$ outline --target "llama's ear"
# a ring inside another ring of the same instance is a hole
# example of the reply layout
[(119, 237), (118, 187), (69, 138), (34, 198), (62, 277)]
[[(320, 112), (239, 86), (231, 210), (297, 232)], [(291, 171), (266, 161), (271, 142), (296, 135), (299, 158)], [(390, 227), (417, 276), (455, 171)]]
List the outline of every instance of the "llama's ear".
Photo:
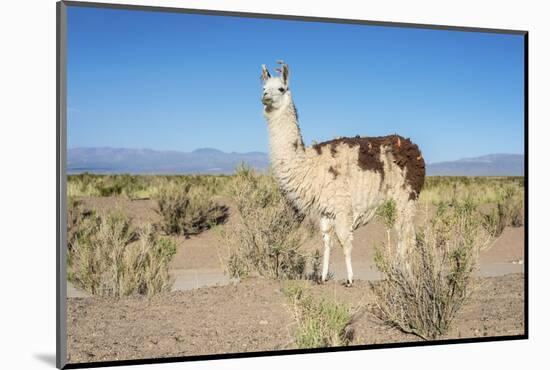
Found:
[(271, 76), (265, 64), (262, 64), (262, 67), (261, 80), (265, 81), (269, 78), (271, 77)]
[(281, 69), (277, 69), (281, 72), (281, 76), (282, 80), (285, 85), (288, 85), (289, 81), (289, 70), (288, 66), (285, 62), (281, 61), (277, 61), (278, 64), (281, 64)]
[(285, 85), (288, 85), (289, 83), (289, 69), (287, 65), (285, 63), (282, 67), (282, 78)]

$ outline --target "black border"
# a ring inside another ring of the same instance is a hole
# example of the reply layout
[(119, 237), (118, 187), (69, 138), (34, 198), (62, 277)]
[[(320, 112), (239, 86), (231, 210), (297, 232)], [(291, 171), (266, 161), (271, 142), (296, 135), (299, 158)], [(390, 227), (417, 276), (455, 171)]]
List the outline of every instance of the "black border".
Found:
[[(57, 308), (56, 313), (56, 367), (62, 369), (91, 368), (100, 367), (181, 362), (301, 354), (350, 351), (375, 349), (490, 342), (528, 339), (529, 296), (528, 219), (529, 215), (528, 208), (528, 162), (529, 151), (528, 142), (528, 31), (501, 29), (393, 22), (273, 14), (167, 7), (72, 1), (61, 1), (56, 3), (57, 26), (56, 101), (57, 137), (56, 144), (56, 166), (57, 182), (56, 186), (57, 212), (56, 224), (57, 230), (56, 261)], [(454, 31), (524, 35), (524, 182), (525, 196), (524, 201), (525, 217), (524, 258), (524, 335), (456, 339), (414, 342), (391, 343), (323, 348), (233, 353), (190, 356), (78, 363), (66, 363), (66, 285), (64, 277), (66, 273), (65, 253), (66, 225), (65, 219), (66, 189), (66, 168), (65, 163), (66, 143), (66, 58), (67, 14), (66, 10), (68, 6), (77, 7), (118, 9), (142, 11), (180, 13), (253, 18), (292, 20), (298, 21), (368, 25), (392, 27), (430, 29)]]
[(127, 360), (80, 363), (70, 363), (65, 365), (62, 369), (92, 368), (108, 366), (120, 366), (164, 363), (183, 362), (213, 360), (258, 357), (278, 356), (287, 355), (355, 351), (375, 349), (417, 347), (467, 343), (473, 343), (492, 342), (516, 340), (527, 339), (526, 337), (518, 335), (519, 336), (504, 336), (473, 338), (441, 340), (414, 342), (401, 342), (389, 344), (382, 344), (360, 345), (341, 347), (335, 347), (304, 349), (280, 350), (221, 354), (201, 355), (182, 357), (173, 357)]
[(529, 215), (529, 204), (528, 200), (529, 186), (529, 163), (528, 159), (529, 155), (529, 148), (528, 144), (529, 140), (529, 123), (529, 101), (528, 97), (529, 93), (529, 75), (528, 71), (529, 61), (529, 57), (528, 46), (529, 42), (528, 31), (524, 35), (524, 219), (525, 217), (524, 251), (524, 332), (525, 339), (528, 339), (529, 325), (528, 326), (529, 313), (529, 284), (528, 286), (529, 278), (529, 225), (528, 221)]
[(66, 138), (67, 89), (66, 80), (67, 70), (66, 66), (67, 8), (63, 3), (56, 3), (56, 10), (57, 21), (56, 28), (56, 113), (56, 199), (57, 203), (56, 226), (56, 240), (57, 244), (56, 253), (56, 338), (56, 365), (59, 369), (66, 364), (67, 350), (67, 337), (66, 328), (67, 324), (66, 305), (67, 296), (66, 269), (66, 238), (67, 234), (66, 209)]

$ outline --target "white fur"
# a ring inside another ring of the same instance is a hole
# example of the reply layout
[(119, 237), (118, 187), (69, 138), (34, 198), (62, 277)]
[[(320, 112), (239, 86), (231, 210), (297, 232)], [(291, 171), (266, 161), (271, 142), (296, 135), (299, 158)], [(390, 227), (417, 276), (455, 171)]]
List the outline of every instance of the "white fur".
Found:
[[(353, 232), (356, 228), (369, 222), (375, 214), (378, 207), (387, 199), (394, 199), (398, 211), (396, 229), (399, 235), (398, 249), (403, 252), (406, 246), (411, 243), (414, 236), (412, 221), (414, 202), (409, 199), (410, 187), (405, 181), (405, 172), (394, 163), (391, 152), (384, 145), (380, 149), (380, 157), (384, 166), (384, 180), (379, 172), (361, 169), (358, 164), (359, 147), (340, 144), (336, 149), (336, 153), (331, 153), (330, 147), (324, 147), (320, 155), (313, 147), (303, 147), (296, 111), (288, 85), (288, 67), (283, 64), (286, 69), (286, 80), (284, 71), (280, 77), (272, 77), (264, 70), (263, 76), (264, 80), (262, 100), (264, 104), (264, 115), (268, 123), (271, 162), (274, 174), (285, 193), (299, 210), (307, 214), (316, 214), (321, 218), (320, 226), (324, 242), (324, 253), (322, 275), (323, 282), (327, 278), (332, 235), (335, 234), (343, 248), (349, 285), (353, 282), (351, 259)], [(338, 173), (336, 177), (328, 170), (332, 167)]]

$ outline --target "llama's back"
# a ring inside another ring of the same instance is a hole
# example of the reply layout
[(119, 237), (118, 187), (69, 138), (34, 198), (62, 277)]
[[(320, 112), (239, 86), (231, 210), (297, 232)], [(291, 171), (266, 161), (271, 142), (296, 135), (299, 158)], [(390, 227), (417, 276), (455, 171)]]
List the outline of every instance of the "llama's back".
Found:
[(330, 213), (346, 212), (351, 206), (356, 223), (366, 223), (374, 214), (378, 206), (386, 199), (390, 197), (401, 203), (416, 200), (424, 183), (425, 175), (425, 164), (418, 146), (407, 139), (397, 135), (391, 135), (382, 137), (365, 137), (341, 138), (317, 144), (307, 149), (307, 155), (312, 163), (315, 170), (312, 174), (319, 189), (319, 203), (328, 207)]

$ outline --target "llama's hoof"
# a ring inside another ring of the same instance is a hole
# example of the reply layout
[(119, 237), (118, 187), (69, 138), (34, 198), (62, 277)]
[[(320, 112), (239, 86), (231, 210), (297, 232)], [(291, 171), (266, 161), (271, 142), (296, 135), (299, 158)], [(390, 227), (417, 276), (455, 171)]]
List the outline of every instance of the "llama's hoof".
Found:
[(353, 286), (353, 282), (348, 280), (346, 280), (344, 284), (345, 287), (349, 288)]

